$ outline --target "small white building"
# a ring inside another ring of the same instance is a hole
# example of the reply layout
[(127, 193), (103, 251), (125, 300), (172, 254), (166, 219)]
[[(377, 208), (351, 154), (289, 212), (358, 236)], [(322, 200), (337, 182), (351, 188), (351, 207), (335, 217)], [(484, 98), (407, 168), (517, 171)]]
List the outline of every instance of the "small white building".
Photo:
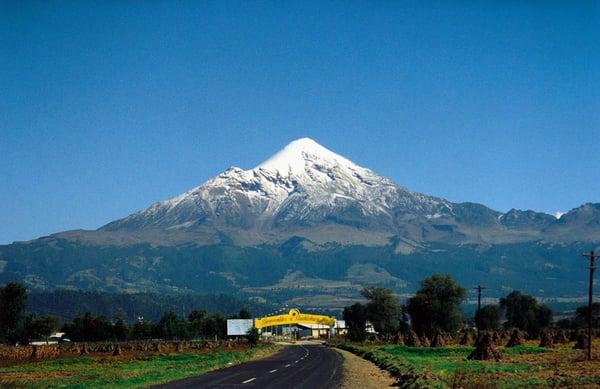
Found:
[(57, 344), (64, 340), (63, 338), (65, 334), (64, 332), (55, 332), (50, 335), (47, 339), (41, 340), (34, 340), (28, 343), (31, 345), (48, 345)]
[(330, 327), (325, 325), (319, 324), (313, 324), (297, 323), (298, 333), (299, 338), (317, 338), (328, 337)]
[(330, 333), (331, 328), (329, 326), (321, 324), (311, 324), (301, 323), (297, 324), (299, 330), (298, 332), (300, 338), (310, 337), (315, 338), (325, 338), (331, 336), (329, 335), (342, 335), (347, 332), (344, 320), (336, 320), (335, 326), (333, 328), (333, 333), (331, 334)]

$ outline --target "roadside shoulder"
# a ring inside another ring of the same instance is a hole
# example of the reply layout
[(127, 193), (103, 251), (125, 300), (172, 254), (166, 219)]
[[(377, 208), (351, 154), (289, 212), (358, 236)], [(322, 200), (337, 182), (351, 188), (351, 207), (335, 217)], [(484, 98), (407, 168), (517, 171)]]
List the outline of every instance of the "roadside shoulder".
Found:
[(335, 347), (336, 351), (341, 354), (344, 359), (342, 376), (341, 389), (353, 389), (357, 388), (368, 389), (376, 389), (390, 387), (394, 386), (395, 380), (387, 371), (379, 369), (375, 364), (349, 352)]

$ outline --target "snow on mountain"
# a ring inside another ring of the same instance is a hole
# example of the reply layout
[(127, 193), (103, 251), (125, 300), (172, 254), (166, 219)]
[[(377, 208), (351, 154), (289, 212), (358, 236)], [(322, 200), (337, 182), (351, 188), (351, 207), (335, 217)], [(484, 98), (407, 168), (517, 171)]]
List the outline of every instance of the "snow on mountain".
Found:
[(338, 165), (346, 167), (353, 170), (367, 170), (360, 167), (349, 160), (325, 148), (310, 138), (301, 138), (290, 143), (281, 150), (254, 168), (253, 170), (262, 169), (277, 172), (283, 175), (304, 175), (308, 166), (311, 162), (315, 162), (332, 166)]
[(245, 229), (255, 228), (266, 229), (276, 228), (288, 229), (325, 223), (333, 223), (382, 229), (393, 229), (398, 220), (414, 217), (438, 218), (452, 213), (453, 204), (445, 200), (409, 191), (382, 177), (325, 148), (309, 138), (303, 138), (292, 142), (271, 157), (250, 170), (232, 167), (198, 187), (174, 198), (156, 203), (146, 209), (102, 227), (102, 230), (126, 230), (144, 228), (178, 229), (206, 225), (222, 225)]

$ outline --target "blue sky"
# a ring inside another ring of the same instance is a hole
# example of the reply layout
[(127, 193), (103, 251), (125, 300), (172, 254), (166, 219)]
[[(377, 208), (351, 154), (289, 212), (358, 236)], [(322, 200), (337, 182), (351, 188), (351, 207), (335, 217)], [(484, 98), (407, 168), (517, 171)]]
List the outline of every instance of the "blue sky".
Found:
[(553, 212), (600, 200), (600, 8), (591, 2), (510, 1), (506, 2), (310, 2), (185, 2), (162, 1), (140, 2), (37, 2), (3, 1), (0, 10), (0, 243), (30, 239), (62, 230), (96, 227), (195, 186), (230, 166), (252, 167), (294, 139), (305, 136), (411, 189), (457, 201), (475, 201), (502, 211), (515, 208)]

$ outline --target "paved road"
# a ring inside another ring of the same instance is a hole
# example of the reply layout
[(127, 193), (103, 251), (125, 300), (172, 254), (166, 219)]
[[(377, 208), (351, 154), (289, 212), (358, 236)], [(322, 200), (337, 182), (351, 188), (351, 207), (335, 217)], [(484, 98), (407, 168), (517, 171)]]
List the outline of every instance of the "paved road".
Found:
[(289, 389), (304, 388), (308, 389), (329, 388), (339, 388), (342, 370), (342, 358), (340, 354), (329, 348), (319, 345), (296, 345), (287, 347), (281, 351), (269, 357), (220, 370), (211, 372), (200, 376), (171, 382), (155, 388), (253, 388)]

